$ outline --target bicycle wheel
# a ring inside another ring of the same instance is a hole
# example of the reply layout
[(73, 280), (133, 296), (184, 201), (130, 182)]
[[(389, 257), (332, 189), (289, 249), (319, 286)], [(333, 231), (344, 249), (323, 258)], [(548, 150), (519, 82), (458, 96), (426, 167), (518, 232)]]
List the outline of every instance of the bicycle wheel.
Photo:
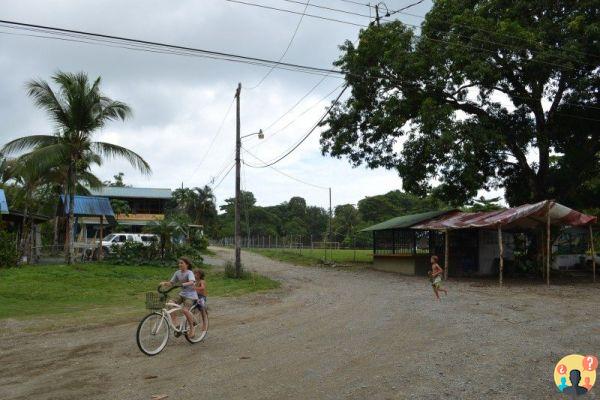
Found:
[[(208, 330), (209, 323), (208, 318), (208, 314), (206, 311), (203, 322), (202, 314), (199, 308), (194, 307), (191, 312), (194, 319), (195, 332), (194, 336), (191, 336), (186, 332), (185, 336), (187, 341), (193, 344), (198, 343), (204, 340), (207, 334)], [(187, 319), (185, 324), (187, 329)]]
[(144, 317), (137, 328), (136, 339), (140, 351), (149, 356), (153, 356), (156, 355), (162, 351), (166, 345), (169, 337), (169, 325), (165, 318), (159, 313), (152, 313)]

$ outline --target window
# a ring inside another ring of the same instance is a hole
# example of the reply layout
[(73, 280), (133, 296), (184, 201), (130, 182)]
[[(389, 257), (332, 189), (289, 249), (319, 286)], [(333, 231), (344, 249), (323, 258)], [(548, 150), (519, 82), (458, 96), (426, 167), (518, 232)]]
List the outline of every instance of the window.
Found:
[(116, 241), (117, 242), (125, 242), (126, 240), (126, 236), (124, 235), (118, 235), (118, 237)]

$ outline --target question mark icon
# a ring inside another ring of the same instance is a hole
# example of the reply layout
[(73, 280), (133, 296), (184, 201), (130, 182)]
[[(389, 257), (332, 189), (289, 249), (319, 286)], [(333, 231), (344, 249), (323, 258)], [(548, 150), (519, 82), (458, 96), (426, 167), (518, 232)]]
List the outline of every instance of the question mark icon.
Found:
[(590, 355), (588, 355), (583, 358), (583, 369), (587, 371), (595, 371), (598, 366), (598, 361), (597, 357)]
[(557, 368), (557, 372), (561, 375), (564, 375), (567, 371), (567, 369), (565, 365), (563, 364), (559, 364)]

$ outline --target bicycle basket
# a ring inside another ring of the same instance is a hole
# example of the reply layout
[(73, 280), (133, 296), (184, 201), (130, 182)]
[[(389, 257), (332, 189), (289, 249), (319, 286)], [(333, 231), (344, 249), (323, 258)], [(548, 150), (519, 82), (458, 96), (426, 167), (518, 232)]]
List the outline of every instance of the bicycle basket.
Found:
[(159, 310), (163, 308), (164, 308), (166, 301), (166, 295), (157, 293), (155, 292), (149, 292), (147, 293), (146, 294), (146, 308), (150, 310)]

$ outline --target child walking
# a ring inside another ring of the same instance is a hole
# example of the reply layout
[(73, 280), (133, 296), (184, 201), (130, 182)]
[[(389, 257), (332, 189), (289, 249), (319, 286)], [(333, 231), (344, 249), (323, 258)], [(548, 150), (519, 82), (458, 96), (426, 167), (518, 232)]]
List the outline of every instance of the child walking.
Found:
[(442, 280), (443, 270), (438, 263), (439, 259), (435, 254), (430, 259), (432, 270), (427, 272), (430, 277), (431, 282), (434, 293), (438, 301), (440, 301), (439, 291), (443, 291), (447, 296), (447, 290), (441, 287)]

